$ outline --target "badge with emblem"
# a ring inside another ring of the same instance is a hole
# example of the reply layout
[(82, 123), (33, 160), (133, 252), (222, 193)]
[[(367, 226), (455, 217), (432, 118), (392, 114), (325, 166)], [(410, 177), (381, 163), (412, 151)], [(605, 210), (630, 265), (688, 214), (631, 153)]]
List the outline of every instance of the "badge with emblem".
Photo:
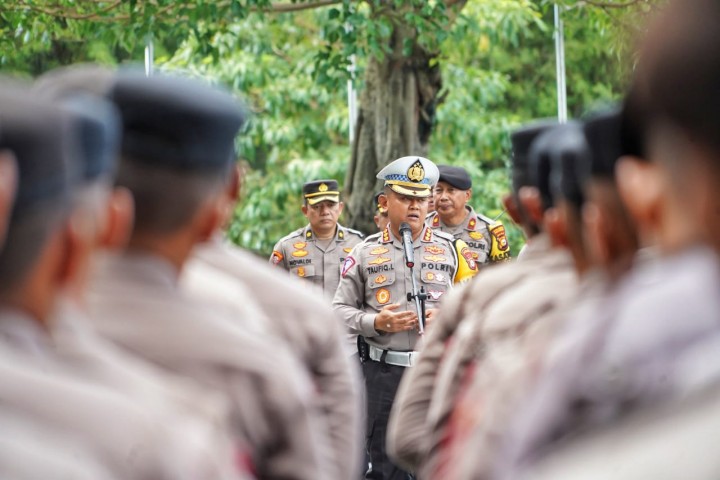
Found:
[(470, 237), (475, 240), (480, 240), (484, 238), (483, 234), (481, 232), (475, 231), (471, 231), (469, 234)]
[(420, 182), (424, 179), (425, 175), (425, 171), (420, 160), (418, 160), (412, 164), (407, 171), (407, 175), (408, 179), (414, 182)]
[(318, 191), (321, 193), (323, 193), (327, 191), (328, 190), (328, 186), (324, 183), (321, 183), (318, 188)]
[(370, 252), (371, 255), (381, 255), (385, 253), (388, 253), (389, 251), (387, 248), (383, 247), (375, 247), (377, 248), (373, 248)]
[(443, 291), (433, 290), (429, 290), (428, 293), (430, 299), (437, 302), (444, 293)]
[(343, 248), (343, 251), (346, 253), (350, 253), (352, 251), (352, 247), (348, 247), (350, 248)]
[(304, 267), (298, 267), (297, 272), (298, 276), (301, 277), (305, 277), (306, 272)]
[(446, 277), (444, 274), (440, 273), (427, 272), (425, 275), (425, 280), (429, 282), (441, 283), (445, 283)]
[(477, 266), (475, 261), (473, 257), (473, 252), (470, 251), (468, 247), (463, 247), (460, 253), (467, 262), (470, 269), (472, 270), (476, 270)]
[(428, 281), (433, 281), (435, 278), (435, 274), (432, 272), (427, 272), (425, 276), (425, 279)]
[(445, 249), (441, 247), (433, 245), (434, 246), (430, 246), (424, 247), (425, 252), (430, 253), (434, 255), (441, 255), (445, 254)]
[(356, 263), (355, 259), (353, 257), (349, 256), (345, 259), (341, 272), (341, 277), (342, 275), (343, 279)]
[(379, 284), (384, 283), (387, 279), (387, 277), (383, 275), (379, 275), (374, 279), (374, 283)]
[(304, 249), (307, 245), (307, 243), (305, 242), (296, 242), (298, 243), (294, 243), (293, 246), (295, 249), (300, 250)]
[(498, 225), (492, 229), (491, 234), (497, 239), (499, 249), (502, 251), (508, 250), (509, 248), (508, 242), (507, 242), (505, 230), (503, 225)]
[(272, 262), (274, 265), (278, 265), (283, 259), (284, 258), (281, 252), (273, 250), (272, 255)]
[(441, 256), (437, 255), (427, 255), (422, 257), (424, 258), (422, 259), (432, 262), (443, 262), (447, 260), (446, 257)]
[(292, 256), (295, 257), (299, 258), (300, 257), (304, 257), (308, 255), (308, 252), (304, 250), (297, 250), (292, 253)]
[(377, 300), (379, 304), (383, 305), (388, 303), (390, 300), (391, 296), (389, 291), (385, 288), (380, 288), (382, 289), (377, 290), (375, 295)]
[(378, 265), (392, 261), (390, 260), (392, 259), (385, 257), (378, 257), (368, 262), (371, 265)]

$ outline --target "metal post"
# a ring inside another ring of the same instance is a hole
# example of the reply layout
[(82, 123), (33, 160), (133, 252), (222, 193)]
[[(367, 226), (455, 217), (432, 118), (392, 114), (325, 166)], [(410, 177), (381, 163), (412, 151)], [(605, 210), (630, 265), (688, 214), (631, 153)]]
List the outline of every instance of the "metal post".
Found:
[(559, 123), (566, 123), (567, 119), (567, 99), (566, 84), (565, 61), (564, 40), (563, 23), (560, 14), (560, 8), (558, 4), (554, 4), (555, 31), (554, 33), (555, 39), (556, 61), (557, 96), (558, 102), (558, 119)]
[(145, 52), (145, 72), (147, 77), (153, 76), (154, 50), (152, 36), (148, 36), (146, 43)]

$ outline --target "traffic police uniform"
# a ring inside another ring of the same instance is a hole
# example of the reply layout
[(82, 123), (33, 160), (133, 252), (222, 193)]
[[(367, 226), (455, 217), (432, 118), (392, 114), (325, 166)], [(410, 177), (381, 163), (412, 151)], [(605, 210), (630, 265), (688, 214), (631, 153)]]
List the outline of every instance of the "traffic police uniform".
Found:
[[(466, 243), (472, 253), (472, 258), (479, 264), (502, 261), (510, 258), (510, 249), (502, 222), (490, 218), (475, 212), (471, 206), (466, 205), (467, 214), (465, 220), (458, 225), (454, 226), (447, 225), (441, 220), (437, 210), (427, 215), (426, 224), (432, 228), (452, 235), (455, 239), (462, 240)], [(469, 190), (472, 186), (471, 179), (465, 170), (459, 167), (439, 166), (439, 181), (443, 181), (460, 190)]]
[[(426, 308), (435, 308), (453, 284), (471, 277), (478, 271), (466, 247), (445, 233), (433, 230), (426, 226), (413, 244), (414, 257), (419, 268), (410, 269), (405, 265), (402, 240), (395, 237), (390, 228), (369, 237), (355, 248), (345, 261), (342, 271), (342, 277), (333, 302), (333, 306), (351, 332), (359, 334), (367, 344), (367, 351), (361, 351), (368, 399), (368, 414), (367, 419), (368, 449), (372, 466), (365, 478), (405, 478), (406, 473), (390, 462), (385, 453), (385, 433), (389, 414), (398, 385), (406, 368), (412, 366), (417, 356), (419, 337), (417, 330), (395, 333), (379, 332), (374, 329), (375, 317), (384, 306), (395, 303), (401, 303), (400, 311), (416, 311), (415, 303), (406, 297), (412, 290), (411, 274), (415, 276), (418, 286), (423, 286), (428, 295)], [(428, 197), (437, 179), (437, 167), (429, 160), (419, 157), (403, 157), (391, 163), (376, 176), (397, 193), (409, 196)]]
[[(288, 271), (295, 276), (309, 280), (320, 287), (329, 298), (333, 296), (340, 280), (340, 271), (345, 259), (355, 245), (361, 242), (364, 234), (356, 230), (337, 224), (335, 238), (326, 246), (316, 237), (309, 224), (282, 238), (275, 246), (269, 261), (274, 265), (279, 266)], [(306, 183), (303, 187), (303, 196), (308, 205), (314, 205), (322, 201), (330, 201), (336, 203), (340, 202), (338, 182), (334, 180), (318, 180)]]

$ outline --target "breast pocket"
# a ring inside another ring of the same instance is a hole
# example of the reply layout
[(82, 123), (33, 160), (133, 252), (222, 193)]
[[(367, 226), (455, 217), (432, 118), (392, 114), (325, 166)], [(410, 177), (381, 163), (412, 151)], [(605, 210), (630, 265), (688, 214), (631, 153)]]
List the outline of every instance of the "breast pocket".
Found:
[(421, 267), (421, 284), (424, 288), (428, 296), (426, 303), (429, 308), (435, 308), (452, 283), (452, 277), (453, 273), (451, 264), (441, 263), (426, 263), (424, 262)]
[(395, 269), (389, 269), (376, 272), (368, 275), (366, 282), (366, 290), (368, 294), (367, 302), (376, 309), (381, 309), (388, 304), (398, 302), (400, 299), (393, 298), (393, 286), (396, 280)]
[(301, 278), (308, 278), (312, 279), (315, 275), (315, 265), (301, 265), (303, 266), (298, 266), (291, 269), (290, 272), (291, 274)]

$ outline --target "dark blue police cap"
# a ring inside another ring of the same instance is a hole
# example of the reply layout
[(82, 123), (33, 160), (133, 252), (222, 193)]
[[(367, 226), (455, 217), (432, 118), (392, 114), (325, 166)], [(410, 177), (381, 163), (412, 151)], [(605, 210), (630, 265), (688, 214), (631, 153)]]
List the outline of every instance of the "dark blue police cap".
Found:
[(23, 213), (43, 203), (52, 202), (59, 205), (69, 200), (70, 190), (77, 180), (77, 168), (72, 159), (76, 152), (78, 127), (74, 115), (49, 102), (39, 101), (30, 89), (20, 85), (3, 82), (0, 86), (0, 149), (7, 149), (13, 152), (17, 160), (19, 177), (12, 217), (16, 218)]
[(120, 142), (120, 120), (119, 113), (113, 104), (105, 98), (113, 80), (113, 73), (110, 69), (89, 64), (85, 64), (55, 69), (43, 75), (36, 80), (33, 89), (42, 97), (58, 103), (64, 108), (74, 113), (78, 119), (80, 130), (80, 140), (78, 160), (81, 164), (82, 174), (86, 180), (93, 180), (102, 175), (111, 174), (115, 170)]
[(228, 166), (235, 160), (234, 139), (246, 120), (245, 110), (237, 100), (230, 94), (196, 80), (166, 75), (145, 76), (141, 71), (133, 69), (117, 72), (109, 96), (121, 113), (123, 129), (122, 154), (137, 161), (158, 166), (190, 170), (211, 170)]
[(445, 182), (457, 189), (462, 190), (468, 190), (472, 188), (472, 182), (468, 173), (464, 168), (446, 165), (438, 165), (439, 175), (438, 182)]
[(588, 176), (592, 157), (581, 126), (575, 122), (557, 127), (553, 135), (550, 150), (551, 163), (549, 184), (551, 193), (555, 198), (560, 197), (579, 207), (584, 203), (583, 185)]
[(592, 153), (592, 157), (590, 173), (594, 176), (609, 178), (615, 178), (615, 166), (618, 160), (623, 154), (622, 116), (620, 110), (615, 109), (595, 114), (586, 120), (584, 126), (585, 137)]
[(558, 125), (557, 120), (547, 119), (542, 120), (538, 120), (523, 126), (511, 133), (512, 153), (512, 178), (513, 188), (516, 192), (523, 186), (532, 186), (532, 176), (529, 170), (530, 165), (529, 158), (530, 147), (540, 134)]

